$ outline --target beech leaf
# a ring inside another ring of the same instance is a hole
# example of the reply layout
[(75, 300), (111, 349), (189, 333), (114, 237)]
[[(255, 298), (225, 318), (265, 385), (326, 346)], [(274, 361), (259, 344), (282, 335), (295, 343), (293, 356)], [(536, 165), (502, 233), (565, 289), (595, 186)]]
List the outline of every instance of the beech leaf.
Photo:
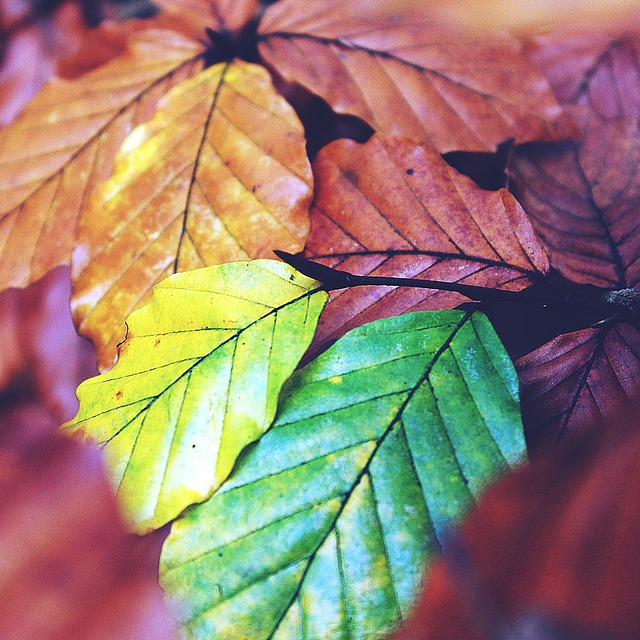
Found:
[(589, 284), (609, 289), (636, 287), (640, 284), (640, 226), (636, 223), (640, 212), (640, 175), (637, 170), (640, 159), (640, 126), (637, 120), (631, 118), (603, 121), (584, 110), (574, 112), (581, 122), (583, 133), (580, 139), (554, 144), (534, 144), (515, 149), (509, 169), (513, 190), (529, 216), (547, 249), (551, 263), (563, 276), (579, 284)]
[(124, 528), (97, 451), (49, 434), (8, 449), (5, 437), (0, 448), (0, 514), (2, 518), (0, 590), (3, 611), (0, 617), (0, 637), (19, 640), (64, 638), (68, 640), (103, 640), (121, 638), (129, 640), (172, 640), (175, 630), (152, 569), (142, 553), (144, 543), (133, 538)]
[(188, 26), (194, 37), (203, 37), (206, 28), (219, 32), (235, 33), (243, 28), (257, 13), (259, 0), (154, 0), (154, 4), (161, 8), (171, 19)]
[[(452, 168), (431, 147), (400, 138), (375, 135), (364, 145), (341, 139), (320, 151), (314, 166), (317, 188), (312, 214), (312, 228), (304, 256), (361, 275), (401, 276), (462, 283), (513, 290), (523, 289), (548, 270), (546, 254), (520, 205), (505, 189), (495, 192), (484, 191)], [(361, 287), (334, 292), (324, 312), (314, 343), (314, 348), (365, 322), (407, 311), (453, 307), (468, 299), (456, 293), (436, 290), (381, 287)]]
[(196, 639), (338, 637), (381, 638), (406, 617), (420, 589), (425, 561), (431, 558), (451, 525), (463, 513), (490, 479), (523, 458), (525, 448), (519, 415), (517, 379), (513, 367), (486, 316), (458, 311), (414, 313), (370, 323), (351, 332), (286, 382), (275, 425), (241, 457), (231, 477), (209, 501), (190, 509), (174, 523), (161, 557), (161, 584), (178, 605), (186, 637)]
[(640, 401), (640, 330), (625, 323), (588, 329), (561, 335), (517, 361), (516, 365), (522, 385), (522, 406), (524, 423), (537, 431), (531, 431), (537, 446), (541, 446), (544, 440), (555, 442), (568, 435), (575, 436), (615, 416), (631, 401)]
[(442, 153), (454, 150), (493, 151), (498, 143), (511, 137), (521, 142), (531, 140), (557, 140), (575, 133), (573, 125), (563, 113), (543, 76), (523, 53), (521, 45), (515, 38), (449, 30), (433, 23), (433, 9), (429, 7), (402, 12), (394, 11), (363, 12), (358, 3), (341, 0), (281, 0), (267, 9), (259, 27), (259, 52), (265, 63), (287, 81), (299, 84), (326, 100), (336, 112), (358, 116), (379, 132), (404, 135), (433, 145)]
[(160, 95), (176, 82), (202, 68), (202, 46), (170, 31), (151, 30), (132, 35), (128, 50), (110, 62), (74, 80), (54, 79), (42, 89), (13, 123), (0, 131), (0, 289), (18, 286), (23, 287), (37, 280), (53, 267), (69, 263), (79, 213), (93, 187), (108, 176), (115, 151), (131, 128), (148, 117)]
[(629, 533), (640, 529), (637, 488), (640, 484), (640, 427), (638, 405), (635, 409), (614, 419), (595, 437), (579, 439), (573, 447), (559, 451), (500, 480), (488, 490), (462, 526), (457, 537), (431, 569), (426, 588), (408, 626), (393, 640), (491, 640), (498, 637), (514, 639), (559, 640), (636, 640), (640, 626), (640, 558), (638, 536)]
[(616, 35), (601, 29), (584, 29), (571, 31), (564, 28), (560, 31), (537, 36), (528, 40), (526, 49), (529, 56), (543, 72), (549, 81), (558, 100), (562, 103), (587, 105), (601, 117), (607, 119), (619, 117), (640, 117), (640, 33), (634, 32)]
[(72, 258), (73, 295), (72, 308), (78, 330), (95, 342), (101, 367), (112, 366), (123, 321), (132, 310), (148, 300), (152, 285), (172, 273), (230, 261), (271, 256), (274, 246), (300, 252), (309, 231), (308, 209), (312, 198), (312, 176), (305, 149), (304, 131), (292, 108), (276, 93), (266, 69), (240, 61), (215, 65), (175, 87), (162, 99), (153, 118), (132, 132), (118, 153), (112, 176), (95, 191), (80, 221), (78, 244)]
[(136, 531), (144, 533), (164, 525), (189, 505), (204, 500), (227, 478), (240, 451), (267, 429), (275, 414), (279, 388), (292, 373), (310, 341), (327, 294), (318, 290), (317, 283), (279, 262), (262, 260), (226, 264), (175, 275), (155, 286), (152, 302), (128, 317), (128, 336), (112, 371), (84, 382), (78, 389), (80, 408), (76, 418), (62, 427), (64, 431), (98, 442), (105, 450), (112, 479), (127, 515)]

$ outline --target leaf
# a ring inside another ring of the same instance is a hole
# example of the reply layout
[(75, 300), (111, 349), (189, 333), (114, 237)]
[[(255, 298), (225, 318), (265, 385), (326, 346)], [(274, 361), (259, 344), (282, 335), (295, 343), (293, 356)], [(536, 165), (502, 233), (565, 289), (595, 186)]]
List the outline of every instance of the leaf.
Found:
[(184, 23), (188, 25), (194, 37), (203, 36), (206, 28), (219, 32), (228, 32), (233, 33), (241, 30), (257, 13), (259, 0), (154, 0), (155, 4), (163, 10), (166, 14), (179, 23)]
[(606, 123), (582, 110), (576, 113), (581, 119), (583, 136), (577, 140), (549, 145), (533, 145), (515, 150), (508, 170), (513, 181), (512, 188), (529, 216), (547, 249), (551, 263), (563, 276), (579, 284), (589, 284), (610, 289), (637, 287), (640, 283), (640, 228), (637, 223), (640, 206), (640, 175), (637, 170), (640, 159), (640, 126), (636, 119), (617, 119)]
[(94, 185), (107, 176), (117, 147), (132, 126), (145, 119), (160, 95), (176, 82), (201, 68), (201, 47), (177, 34), (165, 31), (152, 31), (131, 36), (129, 50), (111, 62), (75, 80), (54, 80), (45, 86), (13, 124), (0, 131), (0, 288), (26, 285), (38, 279), (53, 267), (68, 263), (74, 242), (77, 216)]
[(3, 611), (0, 620), (0, 636), (9, 639), (111, 640), (116, 638), (168, 640), (173, 637), (173, 625), (152, 571), (143, 555), (141, 543), (125, 532), (96, 451), (67, 440), (48, 435), (20, 449), (0, 448), (0, 517), (0, 555), (3, 561), (0, 576), (0, 595)]
[(640, 556), (637, 536), (629, 534), (640, 527), (636, 490), (640, 483), (640, 434), (637, 404), (634, 410), (609, 422), (598, 438), (580, 439), (575, 446), (515, 472), (491, 487), (463, 525), (458, 538), (440, 562), (434, 563), (423, 597), (406, 629), (393, 640), (424, 640), (441, 637), (450, 640), (487, 640), (498, 637), (530, 639), (636, 640), (640, 624)]
[(577, 436), (618, 414), (629, 402), (640, 400), (638, 384), (640, 377), (640, 331), (625, 322), (611, 326), (585, 329), (581, 331), (561, 335), (517, 361), (516, 365), (522, 385), (522, 404), (525, 427), (531, 426), (530, 436), (539, 448), (544, 440), (557, 441), (568, 436)]
[(316, 282), (273, 260), (225, 264), (176, 275), (156, 285), (151, 303), (128, 318), (129, 333), (114, 369), (79, 386), (80, 411), (63, 430), (96, 441), (105, 449), (111, 477), (126, 512), (135, 530), (144, 533), (164, 525), (190, 504), (204, 500), (227, 478), (240, 451), (268, 428), (275, 414), (279, 389), (294, 369), (310, 341), (326, 295), (318, 290)]
[(267, 9), (259, 28), (259, 53), (266, 64), (287, 81), (299, 84), (326, 100), (336, 112), (358, 116), (379, 132), (404, 135), (433, 145), (442, 153), (454, 150), (493, 151), (499, 142), (512, 137), (518, 142), (530, 140), (558, 140), (573, 134), (575, 130), (553, 97), (548, 85), (540, 73), (524, 56), (519, 43), (513, 38), (449, 31), (434, 24), (432, 10), (427, 7), (397, 14), (391, 9), (373, 14), (363, 11), (358, 3), (339, 0), (309, 0), (302, 5), (296, 0), (282, 0)]
[(275, 425), (242, 457), (230, 478), (210, 500), (186, 512), (173, 526), (161, 556), (161, 581), (167, 594), (178, 603), (186, 637), (194, 639), (344, 637), (381, 638), (406, 617), (421, 584), (423, 563), (432, 556), (452, 523), (467, 508), (490, 479), (522, 458), (525, 444), (520, 428), (517, 379), (512, 365), (487, 319), (481, 314), (451, 311), (410, 314), (380, 321), (356, 329), (287, 381)]
[[(546, 255), (521, 207), (507, 191), (487, 192), (454, 170), (430, 147), (399, 138), (374, 135), (364, 146), (345, 140), (335, 142), (320, 152), (314, 165), (317, 187), (312, 216), (312, 229), (305, 252), (307, 257), (359, 274), (413, 277), (456, 282), (514, 290), (523, 289), (548, 270)], [(388, 287), (360, 287), (332, 293), (319, 327), (312, 349), (338, 337), (349, 329), (375, 319), (409, 311), (452, 307), (468, 300), (454, 292)]]
[(0, 446), (9, 431), (16, 427), (14, 423), (20, 421), (9, 416), (9, 407), (14, 404), (18, 408), (29, 403), (38, 403), (46, 412), (50, 429), (57, 428), (61, 422), (70, 418), (77, 412), (76, 386), (90, 375), (95, 375), (95, 356), (90, 344), (77, 335), (73, 326), (68, 304), (70, 285), (68, 269), (55, 269), (38, 282), (23, 290), (7, 290), (0, 295), (0, 394), (2, 410), (0, 417)]
[(600, 29), (563, 30), (540, 35), (530, 39), (527, 44), (527, 53), (543, 72), (549, 81), (559, 102), (588, 106), (605, 119), (620, 117), (640, 117), (640, 33), (634, 32), (615, 35)]
[(266, 70), (239, 60), (228, 64), (215, 65), (175, 87), (160, 103), (152, 120), (133, 131), (119, 150), (113, 175), (95, 191), (80, 221), (78, 244), (72, 258), (73, 293), (72, 304), (74, 319), (81, 333), (93, 339), (102, 368), (112, 366), (124, 319), (134, 308), (147, 301), (153, 285), (171, 273), (234, 260), (271, 256), (274, 247), (302, 250), (308, 231), (308, 209), (312, 195), (312, 174), (305, 151), (304, 131), (291, 107), (276, 93)]

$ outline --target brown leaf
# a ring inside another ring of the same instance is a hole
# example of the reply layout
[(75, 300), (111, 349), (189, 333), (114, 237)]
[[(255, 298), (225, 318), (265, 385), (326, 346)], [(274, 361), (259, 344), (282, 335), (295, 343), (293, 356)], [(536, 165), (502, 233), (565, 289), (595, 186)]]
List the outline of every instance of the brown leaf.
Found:
[(532, 221), (547, 249), (552, 266), (573, 282), (612, 289), (636, 287), (640, 284), (640, 227), (637, 221), (640, 214), (640, 124), (636, 119), (621, 119), (605, 122), (580, 110), (583, 132), (581, 139), (555, 144), (527, 146), (514, 151), (509, 171), (512, 181), (512, 189)]
[(179, 23), (185, 24), (191, 32), (194, 37), (203, 37), (206, 28), (219, 32), (237, 32), (257, 14), (259, 0), (154, 0), (155, 4), (161, 8), (166, 14)]
[(640, 489), (640, 434), (637, 409), (617, 419), (595, 439), (579, 442), (576, 446), (506, 477), (487, 492), (441, 559), (431, 570), (425, 591), (409, 624), (393, 640), (488, 640), (496, 638), (539, 639), (636, 640), (640, 626), (640, 547), (637, 532), (640, 527), (638, 496)]
[(54, 80), (46, 86), (11, 125), (0, 131), (0, 288), (24, 286), (38, 279), (51, 268), (68, 262), (74, 239), (77, 216), (91, 188), (109, 174), (115, 151), (132, 126), (146, 119), (161, 95), (172, 85), (201, 68), (200, 46), (175, 33), (152, 31), (133, 35), (129, 50), (113, 61), (73, 81)]
[(575, 436), (600, 425), (606, 420), (616, 415), (631, 401), (640, 402), (640, 330), (627, 324), (622, 323), (611, 326), (587, 329), (559, 336), (515, 362), (521, 382), (523, 419), (530, 439), (534, 441), (536, 450), (547, 443), (554, 443), (567, 436)]
[[(405, 139), (375, 135), (364, 145), (342, 139), (321, 150), (314, 165), (317, 186), (312, 216), (312, 229), (305, 253), (307, 257), (361, 275), (380, 275), (423, 278), (513, 290), (523, 289), (548, 269), (546, 255), (521, 207), (507, 191), (486, 192), (452, 168), (429, 145), (420, 145)], [(322, 316), (312, 349), (343, 334), (349, 329), (375, 319), (415, 310), (450, 308), (468, 300), (456, 293), (423, 289), (376, 287), (360, 287), (334, 292)]]
[(309, 0), (302, 5), (296, 0), (282, 0), (267, 9), (259, 29), (259, 52), (269, 67), (289, 82), (298, 83), (325, 99), (336, 112), (358, 116), (379, 132), (400, 134), (433, 144), (441, 153), (453, 150), (493, 151), (498, 143), (513, 136), (518, 142), (532, 140), (558, 140), (576, 131), (553, 97), (548, 85), (539, 72), (523, 55), (520, 45), (515, 39), (449, 31), (432, 24), (428, 8), (400, 14), (389, 11), (373, 15), (357, 3), (340, 0)]
[(97, 452), (69, 440), (48, 436), (22, 449), (0, 448), (0, 598), (2, 602), (0, 621), (0, 637), (15, 640), (111, 640), (115, 638), (167, 640), (173, 636), (172, 625), (153, 572), (141, 553), (140, 542), (126, 534), (120, 519)]
[(601, 29), (567, 31), (562, 30), (535, 37), (528, 41), (526, 49), (529, 56), (541, 69), (549, 81), (558, 100), (564, 104), (588, 105), (603, 118), (608, 119), (627, 116), (640, 117), (640, 32), (613, 34)]
[(132, 132), (120, 149), (112, 177), (97, 189), (80, 221), (78, 244), (73, 254), (74, 292), (72, 302), (74, 319), (80, 331), (95, 343), (102, 368), (113, 365), (117, 343), (124, 339), (124, 319), (150, 296), (152, 285), (172, 273), (235, 260), (271, 256), (274, 246), (300, 252), (309, 232), (308, 210), (312, 195), (312, 174), (306, 154), (303, 129), (291, 107), (275, 91), (266, 69), (240, 61), (215, 65), (179, 85), (164, 97), (152, 119)]

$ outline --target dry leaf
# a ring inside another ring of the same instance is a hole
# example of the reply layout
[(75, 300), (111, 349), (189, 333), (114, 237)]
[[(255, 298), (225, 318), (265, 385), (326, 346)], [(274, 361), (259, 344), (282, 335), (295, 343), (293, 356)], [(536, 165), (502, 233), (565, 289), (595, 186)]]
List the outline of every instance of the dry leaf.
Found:
[(0, 636), (12, 640), (113, 640), (117, 638), (167, 640), (173, 636), (173, 629), (152, 569), (147, 564), (138, 541), (126, 533), (119, 518), (115, 501), (103, 472), (97, 451), (68, 440), (47, 436), (27, 447), (15, 449), (0, 448), (0, 513), (2, 524), (0, 531), (0, 597), (3, 603), (0, 621)]
[(579, 111), (583, 132), (581, 139), (553, 145), (531, 145), (514, 151), (509, 169), (512, 190), (527, 212), (546, 247), (552, 264), (562, 275), (579, 284), (589, 284), (610, 289), (620, 289), (640, 286), (640, 228), (637, 222), (640, 211), (640, 126), (637, 120), (629, 118), (604, 122), (584, 111)]
[(308, 209), (312, 194), (312, 177), (305, 150), (304, 132), (291, 107), (276, 93), (265, 69), (240, 61), (215, 65), (175, 87), (161, 102), (152, 120), (133, 131), (120, 149), (112, 177), (94, 193), (80, 223), (78, 244), (73, 254), (73, 315), (79, 330), (94, 341), (102, 368), (113, 365), (117, 343), (124, 338), (124, 320), (135, 308), (147, 300), (153, 284), (175, 272), (246, 258), (271, 257), (274, 246), (301, 251), (308, 233)]
[(581, 432), (602, 425), (603, 421), (617, 415), (630, 401), (640, 402), (640, 330), (624, 323), (589, 329), (561, 335), (517, 361), (516, 365), (522, 386), (522, 407), (525, 424), (529, 427), (529, 438), (535, 442), (535, 450), (545, 446), (549, 448), (562, 438), (579, 436)]
[(53, 267), (68, 263), (74, 242), (77, 216), (93, 186), (108, 175), (115, 151), (133, 125), (146, 119), (161, 95), (172, 85), (201, 68), (200, 47), (175, 33), (154, 31), (133, 35), (129, 50), (113, 61), (74, 81), (55, 80), (46, 85), (12, 125), (0, 131), (0, 288), (23, 286), (35, 281)]
[(269, 67), (289, 82), (298, 83), (327, 101), (336, 112), (358, 116), (379, 132), (405, 135), (432, 144), (441, 152), (454, 150), (493, 151), (499, 142), (512, 137), (518, 142), (530, 140), (557, 140), (575, 133), (573, 126), (563, 113), (539, 71), (525, 58), (516, 39), (448, 31), (434, 24), (427, 8), (399, 14), (389, 10), (376, 14), (358, 11), (357, 4), (334, 0), (312, 0), (301, 5), (297, 0), (281, 0), (267, 9), (259, 28), (259, 52)]
[(535, 37), (528, 41), (526, 49), (529, 56), (541, 69), (549, 81), (559, 102), (588, 106), (602, 117), (607, 119), (626, 116), (640, 117), (640, 31), (612, 33), (602, 29), (580, 30), (570, 31), (563, 29)]
[[(384, 275), (448, 281), (513, 290), (523, 289), (548, 270), (546, 255), (521, 207), (507, 191), (486, 192), (452, 168), (430, 147), (403, 139), (376, 135), (363, 146), (351, 141), (337, 141), (321, 151), (314, 165), (317, 185), (312, 217), (312, 229), (305, 252), (306, 257), (361, 275)], [(358, 287), (332, 293), (332, 298), (323, 313), (312, 349), (337, 338), (349, 329), (375, 319), (417, 310), (450, 308), (468, 300), (457, 293), (424, 289), (377, 287)]]

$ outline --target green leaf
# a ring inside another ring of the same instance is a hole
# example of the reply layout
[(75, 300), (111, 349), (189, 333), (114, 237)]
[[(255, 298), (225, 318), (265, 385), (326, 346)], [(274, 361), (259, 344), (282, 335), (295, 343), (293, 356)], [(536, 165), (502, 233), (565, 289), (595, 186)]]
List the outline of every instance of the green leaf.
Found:
[(519, 410), (517, 376), (509, 359), (485, 315), (454, 311), (412, 313), (367, 324), (351, 332), (286, 382), (275, 426), (241, 456), (230, 478), (208, 502), (189, 509), (174, 523), (161, 557), (161, 583), (177, 604), (187, 638), (202, 639), (380, 638), (406, 617), (418, 593), (426, 566), (450, 526), (459, 519), (488, 481), (524, 457), (525, 447)]
[(309, 344), (328, 294), (319, 290), (317, 283), (278, 261), (258, 260), (220, 265), (174, 275), (154, 287), (152, 302), (128, 317), (128, 336), (121, 349), (119, 360), (111, 372), (86, 381), (79, 388), (80, 410), (74, 419), (62, 427), (64, 431), (80, 435), (102, 444), (118, 495), (135, 530), (144, 533), (164, 525), (189, 505), (206, 499), (228, 476), (240, 451), (268, 428), (275, 414), (279, 392)]

